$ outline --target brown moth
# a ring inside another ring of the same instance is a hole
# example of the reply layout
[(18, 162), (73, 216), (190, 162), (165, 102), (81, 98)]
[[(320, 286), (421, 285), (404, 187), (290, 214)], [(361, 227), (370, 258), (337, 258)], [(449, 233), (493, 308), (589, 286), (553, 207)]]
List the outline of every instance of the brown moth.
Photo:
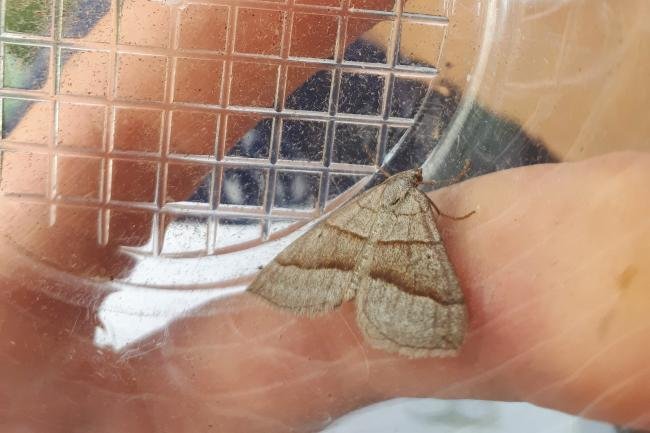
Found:
[(355, 298), (357, 323), (371, 346), (411, 357), (443, 356), (456, 354), (464, 339), (467, 317), (463, 294), (435, 224), (436, 206), (417, 187), (422, 181), (421, 168), (398, 173), (341, 207), (291, 244), (260, 272), (247, 290), (263, 298), (273, 305), (298, 314), (314, 315), (327, 312)]

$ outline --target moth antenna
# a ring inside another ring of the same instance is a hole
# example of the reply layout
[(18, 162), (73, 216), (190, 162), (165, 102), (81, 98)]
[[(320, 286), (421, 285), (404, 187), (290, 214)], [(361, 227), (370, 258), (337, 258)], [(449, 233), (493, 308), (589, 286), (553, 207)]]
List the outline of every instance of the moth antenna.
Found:
[(433, 201), (433, 200), (429, 199), (430, 202), (432, 206), (438, 215), (447, 218), (457, 221), (466, 219), (470, 217), (472, 215), (476, 213), (475, 209), (465, 215), (459, 216), (455, 216), (449, 215), (440, 211), (440, 210), (437, 206)]
[(380, 166), (379, 168), (378, 166), (378, 172), (382, 174), (387, 178), (391, 177), (393, 175), (387, 171), (387, 170)]
[(459, 179), (455, 181), (457, 181), (461, 178), (468, 174), (469, 171), (471, 167), (471, 160), (469, 159), (465, 159), (465, 160), (463, 168), (456, 177)]

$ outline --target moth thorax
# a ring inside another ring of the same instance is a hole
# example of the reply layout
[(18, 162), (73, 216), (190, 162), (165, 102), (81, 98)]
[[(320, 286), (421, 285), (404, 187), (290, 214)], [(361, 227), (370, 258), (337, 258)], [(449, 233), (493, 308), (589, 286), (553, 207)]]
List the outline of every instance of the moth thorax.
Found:
[(383, 204), (386, 206), (391, 206), (395, 204), (401, 200), (408, 192), (413, 186), (412, 179), (408, 177), (404, 177), (400, 178), (397, 178), (392, 182), (386, 186), (383, 196)]

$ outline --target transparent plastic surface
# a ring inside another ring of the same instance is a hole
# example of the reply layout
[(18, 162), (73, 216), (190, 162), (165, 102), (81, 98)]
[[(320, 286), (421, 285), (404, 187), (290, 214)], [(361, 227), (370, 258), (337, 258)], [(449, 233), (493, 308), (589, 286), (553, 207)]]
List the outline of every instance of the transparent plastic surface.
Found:
[[(400, 397), (432, 397), (523, 401), (581, 416), (584, 420), (526, 406), (404, 399), (352, 414), (328, 427), (333, 431), (521, 431), (521, 420), (535, 416), (542, 431), (615, 431), (611, 424), (650, 429), (648, 353), (649, 274), (650, 98), (650, 11), (645, 0), (590, 2), (575, 0), (288, 0), (284, 1), (2, 0), (0, 23), (1, 64), (0, 257), (0, 430), (38, 432), (252, 432), (321, 431), (337, 418), (369, 404)], [(257, 271), (319, 219), (390, 173), (421, 166), (430, 189), (468, 180), (430, 195), (445, 213), (459, 215), (475, 209), (477, 214), (463, 223), (440, 218), (438, 225), (468, 301), (471, 329), (460, 356), (448, 359), (410, 360), (369, 348), (356, 328), (353, 304), (316, 318), (297, 317), (270, 308), (242, 293)]]

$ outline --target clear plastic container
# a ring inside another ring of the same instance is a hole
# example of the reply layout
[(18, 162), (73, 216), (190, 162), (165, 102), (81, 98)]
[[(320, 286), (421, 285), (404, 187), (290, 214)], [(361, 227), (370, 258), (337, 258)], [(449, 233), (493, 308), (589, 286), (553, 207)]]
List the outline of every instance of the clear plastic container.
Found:
[[(521, 400), (607, 422), (649, 428), (650, 415), (634, 405), (617, 412), (615, 399), (639, 364), (620, 347), (641, 347), (642, 335), (619, 330), (617, 298), (604, 288), (584, 310), (600, 320), (584, 318), (569, 308), (578, 299), (590, 299), (571, 271), (589, 275), (589, 260), (574, 256), (547, 258), (544, 241), (567, 240), (561, 252), (576, 254), (591, 242), (625, 297), (648, 282), (648, 229), (637, 220), (646, 208), (650, 98), (649, 10), (645, 1), (589, 2), (574, 0), (288, 0), (282, 1), (2, 0), (0, 41), (2, 45), (0, 209), (2, 231), (0, 329), (0, 425), (12, 432), (251, 432), (318, 431), (342, 415), (368, 404), (399, 397), (434, 397)], [(367, 347), (354, 323), (354, 307), (346, 304), (331, 315), (310, 319), (270, 309), (241, 294), (258, 270), (321, 217), (390, 173), (420, 166), (436, 187), (471, 178), (477, 179), (432, 195), (448, 214), (478, 210), (467, 223), (441, 222), (441, 232), (469, 301), (471, 331), (459, 359), (406, 360)], [(453, 431), (520, 431), (534, 427), (518, 421), (534, 416), (540, 431), (614, 431), (611, 426), (530, 407), (404, 399), (339, 422), (330, 431)], [(598, 243), (599, 237), (566, 228), (589, 216), (617, 186), (632, 196), (610, 204), (621, 209), (611, 248)], [(600, 362), (622, 377), (616, 384), (598, 383)], [(497, 228), (504, 218), (530, 245), (514, 242)], [(581, 331), (597, 323), (603, 345), (585, 343), (592, 335)], [(549, 162), (560, 168), (521, 168), (503, 176), (495, 172)], [(568, 161), (584, 161), (575, 181)], [(567, 297), (566, 308), (555, 307), (558, 293)], [(558, 290), (535, 291), (541, 280)], [(593, 184), (592, 196), (575, 185)], [(549, 209), (560, 209), (554, 218), (543, 219)], [(638, 262), (622, 260), (633, 249)], [(618, 349), (621, 363), (608, 361)], [(539, 355), (548, 345), (551, 361)], [(637, 383), (649, 382), (641, 370)]]

